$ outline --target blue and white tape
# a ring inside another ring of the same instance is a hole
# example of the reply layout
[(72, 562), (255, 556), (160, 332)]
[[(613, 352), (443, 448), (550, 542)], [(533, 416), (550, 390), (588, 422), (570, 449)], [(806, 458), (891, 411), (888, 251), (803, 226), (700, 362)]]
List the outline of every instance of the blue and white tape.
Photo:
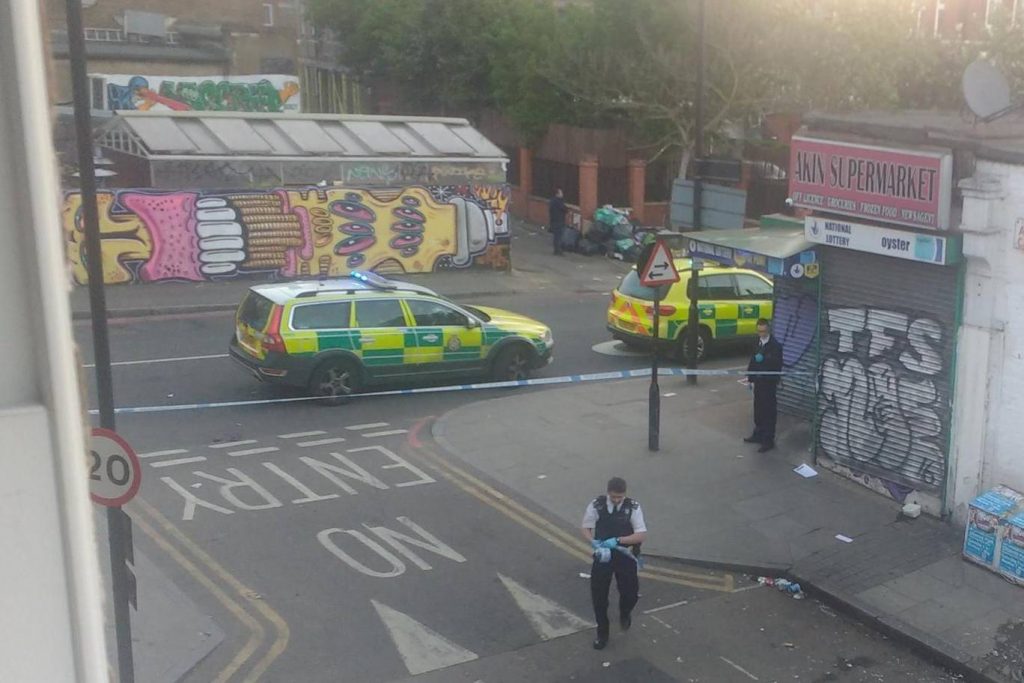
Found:
[[(464, 391), (581, 383), (650, 377), (652, 371), (648, 368), (517, 380), (390, 390), (353, 394), (349, 399)], [(302, 396), (296, 397), (182, 404), (125, 407), (115, 408), (115, 414), (121, 415), (168, 412), (317, 401), (324, 400), (319, 396)], [(767, 372), (749, 372), (739, 369), (711, 369), (659, 368), (658, 376), (786, 376), (811, 374), (805, 371)], [(88, 410), (90, 415), (98, 415), (98, 410)]]

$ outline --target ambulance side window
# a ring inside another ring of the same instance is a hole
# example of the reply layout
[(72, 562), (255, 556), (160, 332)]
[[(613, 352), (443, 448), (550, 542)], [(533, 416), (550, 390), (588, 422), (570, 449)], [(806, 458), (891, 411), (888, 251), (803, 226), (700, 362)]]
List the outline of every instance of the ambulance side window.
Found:
[(396, 299), (374, 299), (372, 300), (361, 300), (356, 302), (356, 318), (359, 327), (370, 328), (397, 327), (405, 327), (406, 323), (400, 302)]
[(755, 276), (747, 274), (736, 274), (739, 295), (741, 299), (750, 300), (771, 300), (773, 291), (772, 285)]
[(342, 329), (349, 328), (349, 320), (350, 302), (331, 302), (330, 303), (304, 304), (295, 307), (292, 314), (291, 325), (292, 329), (297, 330)]
[(700, 278), (700, 301), (729, 300), (737, 298), (735, 289), (731, 275), (725, 274), (706, 275)]
[(415, 299), (408, 299), (407, 304), (415, 320), (416, 326), (453, 326), (466, 327), (469, 323), (467, 316), (446, 305), (437, 302)]

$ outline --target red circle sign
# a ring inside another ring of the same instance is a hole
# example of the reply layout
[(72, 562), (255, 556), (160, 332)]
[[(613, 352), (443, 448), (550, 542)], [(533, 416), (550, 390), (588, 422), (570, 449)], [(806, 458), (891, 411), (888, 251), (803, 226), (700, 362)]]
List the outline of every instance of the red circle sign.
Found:
[(142, 469), (141, 463), (136, 453), (122, 437), (110, 430), (96, 427), (92, 429), (87, 461), (89, 472), (90, 496), (95, 503), (109, 507), (120, 507), (132, 499), (140, 489)]

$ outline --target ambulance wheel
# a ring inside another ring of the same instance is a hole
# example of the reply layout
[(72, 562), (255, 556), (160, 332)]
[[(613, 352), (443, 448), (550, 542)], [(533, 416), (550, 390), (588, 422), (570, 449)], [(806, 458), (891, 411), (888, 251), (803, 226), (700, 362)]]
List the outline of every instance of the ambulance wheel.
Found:
[(359, 386), (359, 369), (354, 362), (342, 359), (324, 361), (313, 373), (309, 388), (311, 394), (322, 397), (325, 405), (335, 406), (345, 403), (351, 395), (357, 391)]
[[(706, 327), (702, 326), (698, 328), (697, 357), (698, 362), (704, 361), (707, 357), (712, 341), (710, 333)], [(688, 345), (688, 331), (685, 329), (680, 332), (677, 344), (677, 360), (684, 363), (688, 361), (689, 357)]]
[(531, 351), (524, 344), (513, 344), (501, 350), (494, 359), (492, 367), (492, 377), (494, 381), (516, 381), (528, 379), (530, 374), (531, 366)]

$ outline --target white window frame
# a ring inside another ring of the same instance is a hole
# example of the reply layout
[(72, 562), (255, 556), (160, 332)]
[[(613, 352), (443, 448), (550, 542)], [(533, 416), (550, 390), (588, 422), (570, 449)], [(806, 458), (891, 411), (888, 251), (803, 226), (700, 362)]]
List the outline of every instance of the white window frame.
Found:
[(275, 18), (274, 14), (275, 10), (274, 3), (270, 2), (266, 2), (262, 4), (264, 9), (263, 26), (266, 27), (273, 27), (275, 24)]

